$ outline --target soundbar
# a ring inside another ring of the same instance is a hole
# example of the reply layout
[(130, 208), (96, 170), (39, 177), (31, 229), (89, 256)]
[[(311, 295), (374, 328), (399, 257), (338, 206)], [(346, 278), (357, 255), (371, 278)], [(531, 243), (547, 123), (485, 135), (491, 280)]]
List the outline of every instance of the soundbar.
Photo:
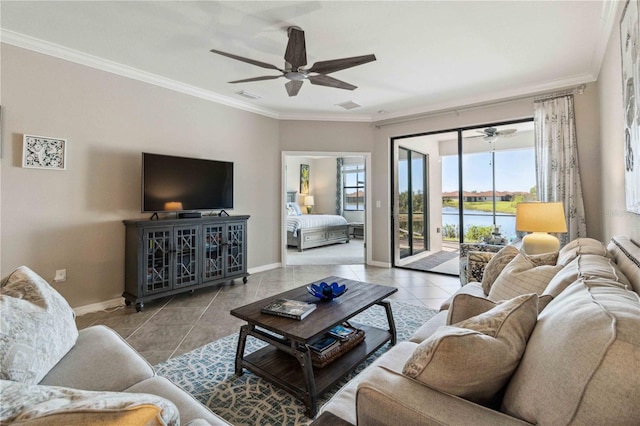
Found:
[(200, 212), (181, 212), (183, 213), (178, 213), (178, 218), (182, 219), (195, 218), (200, 218), (202, 217), (202, 213)]

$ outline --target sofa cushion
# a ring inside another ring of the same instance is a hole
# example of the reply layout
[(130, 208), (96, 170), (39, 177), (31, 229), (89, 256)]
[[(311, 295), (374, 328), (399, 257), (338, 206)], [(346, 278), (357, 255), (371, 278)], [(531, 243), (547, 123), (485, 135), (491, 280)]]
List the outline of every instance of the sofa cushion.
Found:
[(81, 330), (76, 344), (44, 378), (40, 383), (44, 385), (62, 386), (95, 391), (122, 391), (140, 381), (154, 376), (154, 371), (150, 364), (140, 355), (119, 335), (113, 330), (105, 326), (99, 325)]
[(495, 281), (488, 295), (489, 299), (494, 301), (507, 300), (522, 294), (534, 293), (538, 294), (542, 294), (553, 277), (562, 269), (562, 265), (555, 265), (555, 255), (544, 254), (542, 255), (527, 255), (521, 252), (506, 266)]
[(411, 356), (419, 344), (411, 342), (400, 342), (378, 358), (368, 367), (345, 385), (322, 407), (319, 414), (325, 411), (328, 411), (341, 418), (355, 425), (357, 423), (356, 416), (356, 393), (360, 382), (373, 372), (378, 367), (382, 367), (400, 373), (404, 364)]
[(49, 371), (71, 348), (75, 344), (78, 334), (75, 322), (75, 314), (65, 299), (42, 278), (25, 266), (20, 266), (0, 282), (0, 310), (2, 314), (2, 325), (0, 329), (0, 379), (12, 380), (32, 384), (38, 383)]
[(527, 294), (497, 305), (489, 311), (451, 326), (442, 326), (431, 337), (420, 344), (404, 365), (403, 374), (422, 382), (435, 389), (468, 399), (480, 403), (489, 403), (509, 379), (515, 369), (526, 346), (527, 340), (536, 323), (538, 295)]
[(503, 411), (534, 424), (545, 425), (589, 424), (626, 425), (637, 424), (640, 417), (640, 375), (637, 367), (640, 361), (640, 301), (637, 293), (622, 287), (618, 282), (601, 279), (586, 280), (581, 278), (561, 293), (540, 315), (521, 362), (507, 388), (502, 407)]
[(560, 249), (558, 257), (557, 264), (566, 265), (572, 261), (578, 256), (584, 254), (589, 254), (601, 256), (608, 256), (607, 250), (604, 244), (597, 240), (590, 238), (578, 238), (571, 241), (566, 245)]
[(112, 392), (93, 392), (61, 387), (34, 385), (11, 381), (1, 380), (0, 384), (3, 402), (0, 411), (0, 423), (39, 425), (63, 424), (92, 425), (179, 425), (179, 416), (176, 406), (171, 402), (155, 395)]
[[(508, 245), (491, 257), (484, 270), (481, 281), (485, 295), (488, 295), (493, 284), (502, 271), (520, 252), (517, 248)], [(470, 258), (471, 260), (471, 253)]]
[(482, 297), (486, 296), (480, 282), (470, 282), (470, 283), (460, 288), (441, 305), (440, 311), (443, 311), (449, 309), (450, 304), (455, 296), (459, 294), (470, 294), (475, 296)]
[(627, 278), (618, 268), (613, 259), (599, 255), (584, 254), (578, 256), (568, 264), (552, 278), (544, 292), (544, 293), (556, 297), (565, 289), (580, 278), (588, 279), (597, 278), (601, 278), (618, 283), (622, 286), (629, 286), (629, 282)]

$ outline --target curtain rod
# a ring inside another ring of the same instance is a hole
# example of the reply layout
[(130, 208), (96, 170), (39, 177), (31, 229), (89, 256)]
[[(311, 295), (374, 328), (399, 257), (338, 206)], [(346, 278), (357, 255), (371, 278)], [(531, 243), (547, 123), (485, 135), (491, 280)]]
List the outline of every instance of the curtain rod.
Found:
[(553, 99), (570, 95), (574, 95), (578, 94), (579, 95), (583, 94), (586, 87), (583, 83), (582, 85), (569, 89), (561, 91), (550, 93), (536, 97), (534, 98), (534, 102), (538, 102)]
[(522, 96), (487, 102), (456, 108), (450, 108), (434, 111), (422, 113), (379, 121), (372, 123), (377, 129), (397, 124), (401, 124), (419, 120), (453, 113), (458, 114), (464, 111), (469, 111), (502, 104), (506, 104), (532, 98), (533, 102), (540, 100), (551, 99), (556, 97), (565, 96), (568, 94), (583, 94), (587, 84), (583, 84), (560, 92), (552, 92), (536, 96), (531, 94)]

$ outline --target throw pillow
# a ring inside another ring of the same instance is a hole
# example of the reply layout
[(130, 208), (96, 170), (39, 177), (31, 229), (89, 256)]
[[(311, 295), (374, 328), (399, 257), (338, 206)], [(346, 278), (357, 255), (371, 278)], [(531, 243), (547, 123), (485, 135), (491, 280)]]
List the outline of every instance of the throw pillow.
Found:
[(506, 246), (493, 256), (485, 268), (481, 281), (484, 292), (488, 295), (493, 284), (502, 271), (520, 252), (518, 249), (513, 246)]
[(298, 204), (294, 202), (289, 202), (288, 204), (287, 202), (287, 207), (292, 209), (294, 213), (290, 214), (294, 216), (298, 216), (302, 215), (302, 213)]
[(494, 301), (507, 300), (522, 294), (535, 293), (542, 294), (551, 280), (564, 267), (561, 265), (555, 265), (556, 254), (527, 255), (521, 252), (505, 267), (495, 281), (488, 295), (489, 299)]
[(482, 277), (487, 265), (490, 261), (495, 255), (495, 253), (489, 252), (476, 251), (472, 251), (468, 253), (467, 270), (467, 280), (463, 285), (472, 282), (482, 282)]
[(0, 310), (2, 314), (2, 326), (0, 332), (0, 379), (12, 380), (36, 385), (47, 374), (74, 345), (78, 336), (74, 312), (64, 298), (43, 279), (27, 267), (21, 266), (0, 282)]
[(63, 424), (106, 425), (179, 425), (179, 414), (175, 405), (170, 401), (156, 395), (119, 392), (101, 392), (78, 390), (64, 387), (32, 385), (11, 381), (0, 380), (3, 404), (0, 409), (0, 423), (4, 424), (15, 423), (35, 425)]
[[(447, 316), (446, 325), (455, 325), (460, 322), (483, 313), (493, 308), (501, 302), (495, 302), (485, 298), (476, 296), (469, 294), (460, 293), (455, 295), (447, 312)], [(542, 312), (543, 310), (553, 299), (552, 295), (545, 294), (538, 297), (538, 313)]]
[(435, 389), (465, 398), (478, 403), (489, 403), (507, 382), (517, 366), (526, 347), (526, 343), (536, 323), (538, 297), (534, 294), (520, 296), (498, 305), (484, 313), (451, 326), (441, 326), (431, 337), (419, 344), (404, 366), (402, 373)]

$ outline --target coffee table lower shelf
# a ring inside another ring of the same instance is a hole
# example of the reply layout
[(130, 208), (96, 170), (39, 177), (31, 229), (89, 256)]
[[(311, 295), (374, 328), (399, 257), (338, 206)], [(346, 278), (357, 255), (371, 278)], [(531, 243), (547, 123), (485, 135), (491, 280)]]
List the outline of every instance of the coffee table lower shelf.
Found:
[[(272, 345), (267, 346), (245, 356), (240, 360), (241, 366), (274, 383), (306, 402), (312, 402), (308, 408), (311, 418), (315, 413), (316, 409), (315, 404), (316, 397), (326, 391), (343, 377), (354, 369), (370, 355), (394, 337), (391, 332), (370, 326), (352, 324), (356, 327), (365, 330), (365, 338), (363, 342), (357, 345), (331, 363), (322, 368), (312, 367), (312, 375), (310, 379), (313, 383), (313, 389), (309, 389), (309, 384), (306, 377), (305, 366), (292, 354), (279, 349)], [(248, 335), (254, 335), (250, 331)]]

